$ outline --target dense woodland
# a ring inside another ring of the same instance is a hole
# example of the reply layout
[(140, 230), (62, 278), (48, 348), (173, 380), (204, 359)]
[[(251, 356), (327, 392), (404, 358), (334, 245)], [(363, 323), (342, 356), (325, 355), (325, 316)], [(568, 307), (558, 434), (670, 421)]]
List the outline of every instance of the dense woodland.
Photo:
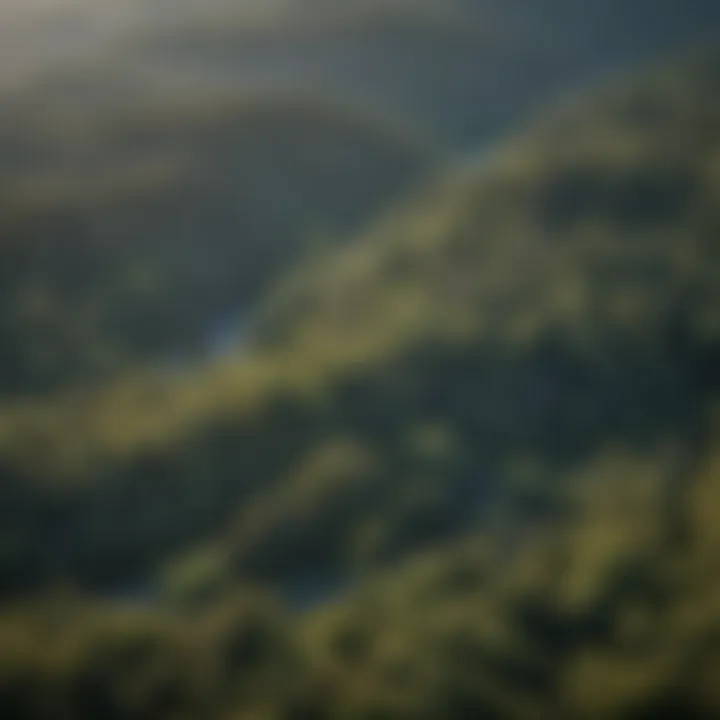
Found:
[[(720, 101), (720, 55), (710, 44), (605, 80), (526, 119), (535, 99), (522, 92), (498, 116), (518, 126), (479, 154), (456, 150), (472, 135), (492, 132), (427, 88), (421, 96), (474, 128), (469, 135), (422, 113), (371, 102), (344, 76), (353, 98), (303, 93), (213, 91), (89, 107), (35, 85), (0, 120), (0, 716), (9, 720), (150, 720), (472, 718), (527, 720), (712, 718), (720, 716)], [(230, 53), (234, 32), (256, 37), (363, 37), (365, 33), (480, 32), (476, 14), (489, 13), (526, 49), (519, 28), (537, 17), (529, 7), (511, 18), (488, 2), (375, 7), (364, 2), (348, 15), (327, 9), (281, 29), (263, 15), (252, 28), (222, 22), (188, 38)], [(616, 23), (612, 13), (564, 10), (563, 23)], [(654, 51), (672, 44), (658, 28), (639, 43)], [(187, 54), (181, 23), (160, 37)], [(694, 24), (677, 10), (678, 39)], [(38, 97), (52, 113), (30, 113)]]

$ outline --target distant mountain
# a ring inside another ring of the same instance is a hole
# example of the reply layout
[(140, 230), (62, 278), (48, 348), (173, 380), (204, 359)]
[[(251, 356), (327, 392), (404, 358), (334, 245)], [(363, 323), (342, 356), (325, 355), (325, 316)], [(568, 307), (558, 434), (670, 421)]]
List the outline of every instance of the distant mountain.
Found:
[(603, 3), (564, 0), (499, 2), (495, 0), (334, 0), (286, 0), (279, 2), (250, 2), (179, 0), (116, 3), (70, 0), (50, 8), (20, 14), (25, 21), (8, 31), (7, 81), (22, 90), (38, 80), (51, 95), (54, 88), (85, 87), (83, 102), (91, 105), (107, 93), (161, 95), (171, 90), (192, 94), (208, 87), (230, 89), (263, 88), (328, 94), (351, 104), (363, 104), (431, 131), (452, 145), (483, 144), (541, 108), (551, 98), (596, 81), (597, 77), (622, 70), (691, 43), (714, 38), (720, 31), (720, 11), (714, 0), (613, 0)]
[(0, 394), (41, 393), (70, 383), (93, 384), (128, 364), (146, 361), (180, 363), (203, 355), (217, 328), (243, 325), (256, 298), (275, 274), (301, 256), (316, 252), (325, 241), (352, 232), (422, 182), (437, 166), (438, 156), (426, 143), (374, 116), (315, 99), (258, 95), (234, 98), (224, 95), (201, 99), (178, 98), (88, 114), (69, 97), (47, 112), (32, 112), (32, 102), (10, 108), (0, 121), (0, 156), (5, 160), (0, 175), (1, 239)]

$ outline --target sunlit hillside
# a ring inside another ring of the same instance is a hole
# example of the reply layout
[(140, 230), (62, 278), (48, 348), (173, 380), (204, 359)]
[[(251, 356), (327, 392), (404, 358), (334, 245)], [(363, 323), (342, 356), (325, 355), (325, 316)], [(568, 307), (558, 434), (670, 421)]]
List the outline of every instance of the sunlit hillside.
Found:
[(265, 294), (256, 346), (181, 377), (134, 373), (96, 390), (4, 405), (0, 418), (2, 577), (5, 600), (0, 626), (0, 715), (11, 718), (262, 718), (481, 718), (547, 720), (711, 718), (718, 717), (718, 520), (720, 352), (719, 238), (720, 64), (715, 51), (682, 59), (557, 108), (506, 145), (482, 167), (452, 171), (346, 246), (306, 259)]
[(720, 2), (703, 0), (0, 0), (0, 720), (714, 720), (720, 717), (720, 77)]
[(366, 0), (257, 2), (158, 0), (150, 3), (74, 0), (39, 0), (0, 7), (0, 156), (1, 260), (6, 272), (0, 328), (0, 393), (42, 393), (70, 383), (95, 384), (131, 364), (149, 359), (178, 369), (245, 339), (254, 300), (281, 268), (364, 227), (419, 184), (453, 151), (462, 163), (477, 152), (491, 156), (501, 138), (531, 121), (541, 109), (599, 78), (611, 77), (660, 53), (715, 34), (720, 16), (713, 2), (666, 0), (660, 5), (642, 0), (599, 6), (558, 0), (540, 5), (526, 0), (510, 4), (484, 0), (370, 2)]
[(261, 347), (189, 375), (128, 377), (101, 390), (7, 409), (1, 420), (6, 476), (45, 522), (21, 524), (28, 552), (42, 547), (40, 566), (57, 562), (72, 575), (107, 578), (158, 564), (187, 544), (211, 540), (237, 571), (282, 584), (294, 574), (317, 573), (329, 577), (402, 555), (422, 543), (452, 535), (477, 522), (492, 497), (506, 493), (505, 465), (538, 455), (544, 463), (574, 464), (608, 444), (625, 443), (645, 447), (659, 437), (697, 433), (717, 384), (718, 326), (716, 159), (718, 104), (717, 68), (711, 53), (567, 108), (509, 145), (488, 168), (452, 175), (344, 251), (304, 263), (268, 303), (257, 330)]

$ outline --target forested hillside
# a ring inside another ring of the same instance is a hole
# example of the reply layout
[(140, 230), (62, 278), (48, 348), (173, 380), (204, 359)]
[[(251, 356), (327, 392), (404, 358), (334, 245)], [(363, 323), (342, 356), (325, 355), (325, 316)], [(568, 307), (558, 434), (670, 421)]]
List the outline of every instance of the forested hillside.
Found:
[(6, 0), (0, 17), (0, 720), (709, 720), (720, 717), (720, 71), (720, 4), (712, 0), (513, 0), (126, 0)]
[(71, 384), (93, 384), (134, 363), (150, 361), (181, 366), (213, 352), (217, 345), (239, 338), (259, 295), (282, 269), (351, 233), (423, 182), (440, 161), (438, 152), (380, 118), (314, 98), (259, 95), (245, 97), (179, 98), (90, 114), (69, 100), (51, 112), (33, 114), (31, 103), (10, 109), (0, 121), (0, 208), (0, 259), (2, 312), (0, 316), (0, 394), (38, 394)]
[[(0, 712), (7, 718), (422, 718), (595, 719), (713, 718), (718, 716), (718, 534), (720, 345), (719, 242), (720, 63), (711, 51), (559, 109), (499, 152), (488, 167), (454, 172), (351, 245), (302, 264), (265, 303), (258, 347), (182, 378), (131, 375), (101, 390), (5, 406), (0, 424), (3, 476), (3, 587), (15, 594), (45, 585), (48, 593), (6, 600), (0, 633)], [(159, 592), (136, 609), (121, 598), (83, 599), (67, 580), (102, 588), (124, 579), (130, 588), (142, 564), (156, 568)]]
[(718, 381), (717, 182), (718, 75), (714, 55), (709, 53), (561, 111), (507, 147), (487, 169), (453, 175), (345, 250), (303, 265), (269, 303), (257, 330), (262, 342), (236, 362), (231, 357), (189, 375), (131, 374), (99, 390), (65, 394), (54, 400), (7, 405), (0, 421), (0, 437), (7, 488), (15, 488), (4, 527), (10, 557), (26, 575), (68, 573), (79, 578), (108, 580), (160, 564), (185, 546), (209, 540), (229, 572), (282, 584), (312, 572), (325, 577), (386, 561), (472, 526), (508, 494), (511, 468), (528, 460), (560, 471), (615, 443), (643, 449), (668, 437), (699, 442)]
[[(255, 299), (281, 268), (366, 226), (425, 178), (448, 154), (487, 153), (497, 141), (538, 114), (539, 109), (600, 78), (606, 78), (687, 43), (714, 36), (720, 17), (714, 2), (678, 0), (590, 3), (476, 0), (391, 2), (295, 0), (278, 3), (178, 0), (114, 3), (104, 0), (7, 3), (0, 11), (0, 212), (0, 260), (4, 273), (0, 327), (0, 393), (37, 395), (71, 384), (96, 384), (133, 364), (150, 360), (177, 367), (244, 339)], [(204, 238), (200, 261), (196, 237)]]

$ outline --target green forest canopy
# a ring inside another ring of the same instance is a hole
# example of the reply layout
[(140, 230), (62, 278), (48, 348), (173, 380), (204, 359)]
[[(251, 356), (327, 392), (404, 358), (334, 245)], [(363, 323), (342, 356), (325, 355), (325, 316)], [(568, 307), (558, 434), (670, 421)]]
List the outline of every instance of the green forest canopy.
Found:
[[(665, 435), (698, 433), (717, 381), (718, 319), (716, 169), (718, 78), (713, 56), (705, 55), (602, 95), (586, 107), (564, 110), (507, 148), (486, 170), (452, 176), (347, 249), (305, 266), (269, 306), (260, 325), (264, 344), (236, 363), (231, 358), (189, 376), (169, 378), (158, 372), (128, 376), (96, 391), (65, 394), (54, 400), (8, 405), (0, 422), (0, 445), (7, 481), (43, 517), (58, 518), (46, 526), (63, 537), (63, 543), (37, 543), (24, 522), (27, 547), (50, 547), (83, 576), (160, 561), (179, 548), (205, 538), (230, 543), (239, 566), (272, 566), (290, 541), (303, 558), (285, 557), (300, 573), (304, 565), (342, 567), (367, 536), (379, 535), (364, 555), (384, 557), (414, 546), (416, 537), (456, 532), (462, 514), (483, 506), (479, 498), (504, 488), (504, 464), (524, 455), (564, 466), (613, 441), (643, 446)], [(314, 513), (323, 515), (338, 502), (344, 509), (325, 537)], [(341, 558), (320, 556), (341, 547)]]
[[(1, 419), (3, 587), (16, 593), (70, 578), (88, 586), (132, 580), (141, 566), (187, 570), (200, 551), (211, 556), (211, 602), (200, 610), (166, 597), (155, 609), (138, 611), (66, 596), (16, 607), (7, 599), (0, 649), (0, 708), (9, 718), (365, 718), (710, 718), (718, 715), (718, 539), (720, 310), (719, 255), (720, 62), (710, 52), (659, 70), (552, 115), (501, 151), (487, 167), (453, 173), (352, 244), (304, 264), (263, 305), (259, 347), (181, 378), (133, 373), (103, 388), (5, 405)], [(291, 597), (296, 574), (343, 581), (331, 589), (334, 601), (309, 613), (287, 613), (242, 589), (247, 582)], [(360, 588), (352, 584), (369, 573), (374, 579)]]

